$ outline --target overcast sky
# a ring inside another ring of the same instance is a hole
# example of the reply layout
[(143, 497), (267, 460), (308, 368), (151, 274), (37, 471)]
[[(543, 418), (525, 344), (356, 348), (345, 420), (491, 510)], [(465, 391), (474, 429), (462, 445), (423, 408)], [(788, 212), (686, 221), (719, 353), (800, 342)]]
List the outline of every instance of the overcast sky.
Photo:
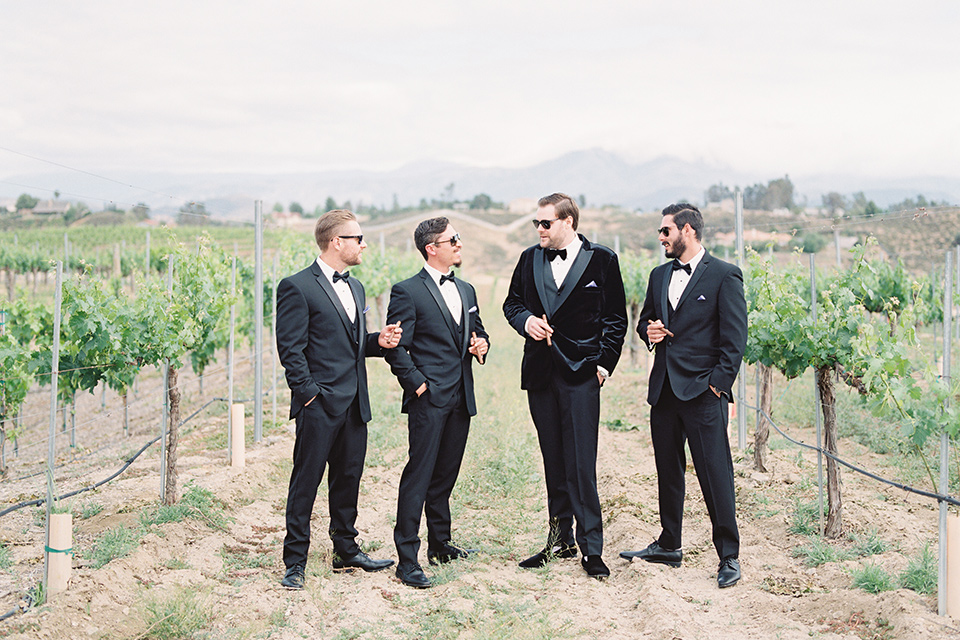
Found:
[(960, 3), (953, 1), (710, 2), (461, 0), (247, 2), (242, 0), (140, 2), (91, 0), (20, 2), (2, 1), (3, 29), (0, 38), (0, 176), (56, 170), (19, 153), (106, 175), (123, 170), (287, 172), (337, 168), (391, 169), (416, 160), (446, 160), (485, 166), (525, 166), (575, 150), (602, 146), (636, 162), (668, 154), (770, 176), (839, 172), (868, 175), (960, 175)]

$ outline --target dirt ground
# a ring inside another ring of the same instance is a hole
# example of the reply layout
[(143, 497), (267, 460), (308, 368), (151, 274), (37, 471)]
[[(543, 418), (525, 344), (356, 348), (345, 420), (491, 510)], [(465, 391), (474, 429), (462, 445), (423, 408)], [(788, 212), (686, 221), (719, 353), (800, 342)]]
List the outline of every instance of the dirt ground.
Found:
[[(928, 541), (936, 550), (937, 512), (933, 502), (844, 473), (844, 515), (847, 531), (864, 533), (875, 528), (891, 550), (870, 558), (807, 567), (792, 552), (807, 539), (788, 532), (797, 494), (811, 495), (810, 477), (816, 478), (814, 456), (793, 447), (771, 451), (772, 473), (758, 474), (735, 451), (743, 578), (736, 587), (719, 591), (708, 519), (692, 467), (687, 477), (684, 566), (677, 568), (620, 560), (617, 552), (646, 546), (658, 533), (655, 465), (647, 429), (600, 430), (599, 489), (605, 516), (605, 559), (612, 572), (603, 583), (588, 578), (576, 560), (559, 560), (535, 572), (518, 568), (517, 562), (542, 547), (545, 531), (544, 491), (535, 439), (520, 392), (505, 396), (483, 397), (481, 406), (506, 402), (525, 447), (520, 462), (534, 469), (519, 500), (472, 499), (464, 475), (470, 465), (489, 466), (496, 428), (479, 416), (475, 422), (455, 500), (455, 539), (481, 550), (469, 559), (438, 568), (424, 567), (440, 584), (422, 592), (401, 585), (391, 571), (332, 573), (324, 491), (318, 498), (313, 521), (314, 533), (305, 591), (289, 592), (280, 587), (284, 505), (294, 438), (287, 422), (269, 428), (261, 445), (248, 445), (245, 468), (228, 467), (222, 445), (225, 407), (215, 403), (187, 426), (181, 443), (180, 478), (209, 490), (222, 501), (231, 520), (224, 531), (192, 519), (150, 527), (134, 551), (95, 570), (86, 552), (102, 532), (122, 524), (136, 528), (140, 510), (156, 505), (159, 495), (159, 455), (155, 445), (114, 481), (75, 500), (74, 572), (67, 592), (0, 623), (0, 637), (16, 639), (149, 638), (148, 603), (186, 591), (196, 594), (210, 618), (198, 638), (507, 638), (712, 639), (900, 638), (915, 640), (960, 638), (960, 620), (937, 616), (935, 597), (901, 589), (874, 595), (852, 587), (850, 570), (871, 561), (896, 575)], [(399, 394), (391, 387), (386, 399), (390, 433), (372, 437), (360, 499), (360, 533), (374, 557), (393, 557), (392, 529), (400, 471), (404, 462), (403, 423), (395, 414)], [(62, 473), (61, 490), (75, 488), (109, 475), (155, 431), (155, 409), (141, 409), (134, 434), (118, 443), (116, 399), (108, 396), (112, 414), (100, 421), (102, 442), (85, 430), (81, 447)], [(14, 608), (43, 574), (43, 525), (34, 507), (0, 517), (0, 538), (12, 554), (13, 566), (0, 574), (0, 613)], [(25, 477), (28, 468), (13, 466), (0, 486), (0, 500), (4, 506), (43, 494), (43, 476)], [(640, 370), (615, 374), (605, 395), (605, 416), (624, 398), (642, 397), (645, 376)], [(853, 442), (841, 441), (841, 450), (856, 454), (860, 463), (879, 470), (888, 462)], [(184, 373), (186, 416), (200, 404), (191, 376)], [(616, 415), (643, 426), (645, 407), (639, 402)], [(499, 369), (478, 372), (478, 388), (495, 388)], [(96, 415), (100, 395), (82, 398), (81, 415)], [(89, 502), (103, 506), (101, 512), (83, 519), (77, 513)], [(372, 381), (389, 379), (383, 364), (370, 364)], [(36, 397), (33, 411), (42, 411), (42, 397)], [(797, 431), (809, 442), (813, 434)], [(519, 503), (526, 513), (513, 513)]]

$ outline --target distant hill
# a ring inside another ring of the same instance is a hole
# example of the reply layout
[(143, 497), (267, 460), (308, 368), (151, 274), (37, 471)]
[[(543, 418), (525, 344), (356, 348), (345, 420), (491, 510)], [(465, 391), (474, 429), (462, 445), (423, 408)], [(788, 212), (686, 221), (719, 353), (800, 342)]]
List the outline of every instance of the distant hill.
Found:
[[(203, 202), (214, 217), (250, 219), (253, 199), (262, 199), (267, 211), (278, 201), (286, 207), (293, 200), (310, 210), (331, 196), (339, 203), (346, 201), (390, 207), (395, 197), (403, 206), (416, 205), (422, 199), (440, 199), (448, 185), (454, 184), (453, 197), (465, 201), (482, 192), (504, 203), (519, 197), (535, 198), (557, 190), (584, 196), (591, 205), (613, 204), (632, 209), (652, 210), (683, 199), (701, 203), (706, 189), (715, 183), (744, 187), (783, 176), (751, 174), (704, 162), (689, 162), (673, 157), (662, 157), (634, 164), (606, 150), (591, 149), (572, 152), (536, 165), (519, 168), (483, 168), (445, 162), (427, 161), (412, 163), (391, 171), (344, 170), (286, 174), (193, 174), (122, 172), (101, 179), (87, 173), (67, 172), (11, 176), (0, 182), (0, 196), (15, 196), (30, 190), (17, 185), (28, 185), (60, 191), (63, 198), (84, 201), (93, 208), (114, 203), (121, 207), (143, 202), (151, 207), (152, 215), (174, 215), (182, 203), (191, 200)], [(819, 205), (821, 194), (834, 190), (847, 195), (860, 190), (882, 207), (919, 194), (938, 201), (960, 202), (960, 177), (919, 176), (896, 179), (860, 177), (853, 175), (791, 176), (799, 200)]]

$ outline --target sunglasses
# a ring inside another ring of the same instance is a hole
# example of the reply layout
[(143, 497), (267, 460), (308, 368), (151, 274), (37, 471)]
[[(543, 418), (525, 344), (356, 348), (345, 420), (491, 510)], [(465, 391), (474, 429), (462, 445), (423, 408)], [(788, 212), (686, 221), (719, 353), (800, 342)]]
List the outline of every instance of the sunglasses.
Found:
[(658, 229), (658, 234), (666, 236), (669, 236), (671, 232), (675, 227), (662, 227)]
[(455, 246), (459, 243), (461, 238), (459, 232), (448, 239), (436, 241), (432, 243), (430, 243), (438, 246), (445, 243), (449, 243), (451, 247)]
[(360, 234), (358, 235), (342, 235), (338, 236), (339, 238), (344, 239), (356, 239), (358, 242), (358, 244), (362, 244), (364, 235)]
[(551, 220), (541, 220), (535, 219), (531, 221), (535, 229), (537, 229), (541, 226), (546, 230), (550, 230), (552, 223), (560, 221), (558, 218), (555, 218)]

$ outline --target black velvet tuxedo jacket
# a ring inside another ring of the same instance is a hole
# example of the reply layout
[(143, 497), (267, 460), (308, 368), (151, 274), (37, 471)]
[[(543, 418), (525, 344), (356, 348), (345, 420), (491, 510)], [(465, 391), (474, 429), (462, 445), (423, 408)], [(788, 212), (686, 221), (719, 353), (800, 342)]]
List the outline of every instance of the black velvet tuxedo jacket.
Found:
[(367, 423), (371, 417), (364, 357), (383, 356), (378, 343), (379, 333), (368, 334), (365, 325), (365, 294), (362, 284), (352, 276), (347, 281), (356, 303), (356, 323), (351, 322), (329, 280), (315, 261), (311, 266), (282, 280), (278, 285), (276, 331), (278, 352), (291, 393), (290, 419), (296, 417), (306, 403), (316, 396), (329, 415), (341, 415), (348, 409), (354, 398), (358, 398), (361, 419)]
[(673, 334), (656, 345), (655, 359), (649, 382), (648, 401), (653, 406), (658, 401), (665, 380), (668, 376), (673, 392), (679, 400), (690, 400), (705, 392), (711, 385), (732, 400), (731, 388), (739, 370), (747, 339), (747, 314), (741, 269), (705, 253), (682, 294), (676, 309), (671, 309), (668, 298), (669, 283), (672, 275), (672, 261), (653, 268), (649, 278), (646, 296), (639, 318), (637, 330), (641, 338), (651, 347), (647, 335), (648, 321), (659, 319)]
[[(592, 244), (580, 234), (582, 245), (564, 281), (555, 294), (547, 290), (554, 288), (552, 272), (543, 249), (538, 245), (526, 249), (521, 255), (512, 277), (508, 295), (503, 305), (505, 317), (511, 325), (525, 340), (521, 372), (521, 389), (536, 390), (547, 388), (551, 376), (558, 375), (575, 384), (596, 376), (598, 364), (612, 374), (619, 360), (627, 326), (623, 282), (616, 254), (605, 246)], [(525, 333), (525, 324), (530, 315), (546, 316), (553, 331), (550, 347), (546, 340), (536, 341)]]
[(401, 322), (402, 336), (398, 347), (385, 352), (385, 357), (403, 390), (402, 412), (407, 412), (408, 404), (423, 383), (427, 383), (427, 398), (433, 406), (445, 406), (462, 382), (465, 401), (469, 415), (473, 416), (477, 414), (472, 369), (473, 354), (468, 352), (472, 332), (490, 342), (481, 320), (474, 287), (459, 278), (454, 279), (462, 300), (462, 316), (459, 327), (454, 321), (437, 284), (424, 268), (418, 274), (392, 286), (386, 323)]

